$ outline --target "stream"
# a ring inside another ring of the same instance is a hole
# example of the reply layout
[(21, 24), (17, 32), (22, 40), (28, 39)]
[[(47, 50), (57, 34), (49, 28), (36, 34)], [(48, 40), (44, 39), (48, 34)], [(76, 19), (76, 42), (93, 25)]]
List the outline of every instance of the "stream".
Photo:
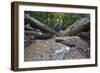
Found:
[(55, 46), (54, 59), (57, 60), (63, 60), (66, 53), (67, 55), (69, 53), (71, 48), (70, 47), (65, 45), (61, 43), (56, 43)]

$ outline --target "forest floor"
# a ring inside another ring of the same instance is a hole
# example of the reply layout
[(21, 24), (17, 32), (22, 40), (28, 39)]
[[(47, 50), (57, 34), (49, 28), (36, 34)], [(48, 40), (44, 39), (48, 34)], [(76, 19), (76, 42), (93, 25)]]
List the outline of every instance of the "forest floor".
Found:
[[(53, 40), (55, 39), (51, 39), (47, 40), (33, 40), (34, 42), (29, 46), (25, 48), (24, 53), (24, 61), (43, 61), (54, 60), (58, 60), (54, 58), (55, 53), (55, 49), (54, 46), (55, 48), (55, 43), (57, 43)], [(70, 39), (68, 41), (67, 39), (64, 43), (64, 44), (68, 43), (72, 43), (75, 45), (71, 47), (70, 48), (69, 52), (64, 54), (64, 56), (63, 60), (74, 59), (84, 59), (89, 58), (87, 55), (88, 52), (87, 51), (86, 49), (89, 48), (89, 47), (86, 42), (82, 40), (80, 40), (72, 39), (74, 40)], [(83, 48), (84, 50), (85, 48), (86, 52), (84, 52)], [(90, 48), (88, 51), (90, 52)]]

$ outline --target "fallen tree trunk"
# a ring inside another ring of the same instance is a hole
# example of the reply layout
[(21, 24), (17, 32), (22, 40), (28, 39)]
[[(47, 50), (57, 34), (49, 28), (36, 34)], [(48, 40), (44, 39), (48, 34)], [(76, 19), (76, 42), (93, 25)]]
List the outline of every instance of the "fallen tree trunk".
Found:
[(56, 32), (52, 29), (47, 26), (34, 18), (30, 16), (25, 14), (25, 20), (29, 22), (31, 26), (31, 27), (40, 29), (42, 33), (43, 32), (48, 33), (48, 32), (52, 34), (56, 34)]
[(78, 36), (69, 36), (65, 37), (56, 37), (55, 40), (57, 42), (66, 41), (64, 40), (73, 39), (80, 39), (80, 37)]
[(40, 35), (39, 32), (27, 30), (26, 30), (23, 32), (27, 35)]
[(81, 18), (78, 20), (73, 24), (63, 31), (64, 32), (59, 33), (60, 36), (67, 36), (65, 35), (69, 36), (67, 35), (73, 35), (71, 36), (76, 35), (77, 35), (77, 34), (86, 30), (90, 28), (90, 22), (89, 18)]
[(40, 40), (44, 40), (48, 39), (53, 38), (53, 35), (51, 34), (47, 34), (39, 32), (27, 30), (25, 30), (24, 34), (27, 35), (31, 35), (29, 36), (33, 35), (34, 38)]
[(28, 25), (24, 25), (25, 30), (36, 30)]

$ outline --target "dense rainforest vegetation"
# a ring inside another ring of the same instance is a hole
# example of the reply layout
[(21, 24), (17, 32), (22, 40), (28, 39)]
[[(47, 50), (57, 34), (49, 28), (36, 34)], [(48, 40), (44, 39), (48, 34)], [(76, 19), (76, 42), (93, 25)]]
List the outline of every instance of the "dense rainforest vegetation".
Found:
[(32, 11), (25, 11), (25, 14), (27, 14), (35, 18), (41, 22), (48, 25), (49, 26), (51, 26), (55, 24), (56, 23), (60, 24), (62, 27), (64, 29), (71, 25), (72, 24), (81, 17), (80, 15), (82, 14), (76, 13), (69, 13), (55, 12), (41, 12), (37, 11), (39, 12), (35, 11), (34, 12)]

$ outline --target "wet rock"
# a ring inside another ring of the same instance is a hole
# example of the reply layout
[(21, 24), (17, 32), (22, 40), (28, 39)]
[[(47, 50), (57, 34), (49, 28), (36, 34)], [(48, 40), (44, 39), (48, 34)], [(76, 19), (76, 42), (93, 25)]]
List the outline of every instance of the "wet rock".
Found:
[(76, 48), (82, 50), (82, 52), (83, 52), (87, 55), (85, 56), (89, 58), (90, 56), (90, 45), (85, 41), (81, 39), (77, 40), (79, 39), (69, 39), (62, 42), (62, 43), (66, 45), (71, 45), (71, 46)]
[(24, 61), (46, 61), (54, 59), (52, 58), (54, 53), (54, 47), (55, 43), (54, 39), (49, 39), (47, 40), (36, 40), (36, 42), (31, 44), (30, 46), (24, 49)]
[[(63, 43), (59, 43), (55, 42), (55, 41), (54, 37), (53, 39), (43, 40), (37, 40), (33, 43), (24, 49), (24, 61), (42, 61), (57, 60), (61, 60), (76, 59), (83, 59), (90, 58), (85, 56), (87, 56), (86, 53), (88, 53), (89, 56), (90, 54), (89, 55), (90, 49), (86, 42), (85, 42), (82, 40), (72, 39), (63, 41)], [(70, 44), (75, 45), (73, 46), (65, 45), (67, 44), (65, 43)], [(87, 51), (87, 49), (89, 49), (88, 52)], [(85, 50), (85, 54), (84, 52)]]
[(65, 53), (69, 53), (70, 49), (70, 47), (60, 43), (56, 43), (55, 48), (54, 58), (57, 60), (63, 60), (65, 55)]

